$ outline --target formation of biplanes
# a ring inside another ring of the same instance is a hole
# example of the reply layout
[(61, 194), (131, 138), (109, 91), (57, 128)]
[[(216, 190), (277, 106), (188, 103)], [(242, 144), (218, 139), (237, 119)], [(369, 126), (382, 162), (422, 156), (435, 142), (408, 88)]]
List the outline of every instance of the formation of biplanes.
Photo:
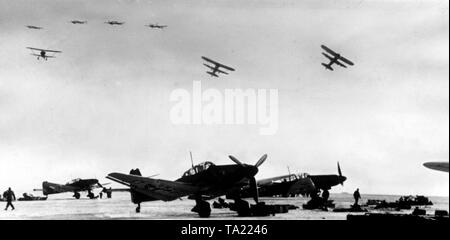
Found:
[[(321, 47), (325, 52), (321, 53), (330, 61), (327, 63), (322, 63), (323, 66), (330, 71), (334, 71), (333, 64), (337, 65), (346, 69), (348, 65), (353, 67), (354, 63), (328, 47), (322, 44)], [(201, 59), (205, 61), (204, 66), (208, 68), (208, 71), (205, 72), (212, 77), (219, 77), (218, 73), (228, 75), (230, 71), (235, 71), (235, 69), (210, 58), (202, 56)], [(57, 50), (45, 49), (33, 47), (26, 47), (32, 51), (31, 55), (36, 56), (38, 60), (42, 59), (44, 60), (48, 60), (48, 58), (55, 58), (57, 53), (62, 53), (62, 51)], [(148, 24), (143, 26), (153, 29), (163, 29), (168, 27), (168, 25), (152, 24)], [(109, 20), (103, 23), (113, 26), (115, 25), (120, 26), (126, 23), (122, 21), (113, 20)], [(84, 25), (88, 24), (88, 20), (72, 20), (68, 23)], [(40, 30), (45, 29), (40, 26), (30, 25), (25, 26), (30, 29), (36, 30)]]

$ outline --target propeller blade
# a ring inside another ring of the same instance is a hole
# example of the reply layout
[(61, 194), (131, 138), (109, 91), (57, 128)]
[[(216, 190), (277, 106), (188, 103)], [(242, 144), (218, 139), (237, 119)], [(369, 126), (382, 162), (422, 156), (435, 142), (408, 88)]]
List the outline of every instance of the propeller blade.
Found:
[(258, 161), (255, 165), (256, 168), (257, 166), (257, 168), (263, 164), (266, 160), (267, 158), (267, 154), (264, 154)]
[(257, 185), (256, 179), (254, 177), (250, 179), (250, 188), (251, 188), (254, 195), (254, 200), (258, 205), (259, 201), (259, 191)]
[(339, 162), (338, 163), (338, 172), (340, 177), (342, 177), (342, 174)]
[(230, 155), (229, 154), (229, 158), (238, 165), (242, 166), (246, 166), (236, 158), (234, 156)]
[(344, 181), (345, 181), (343, 176), (342, 173), (339, 162), (337, 163), (338, 165), (338, 171), (339, 177), (341, 181), (340, 182), (341, 186), (344, 186)]

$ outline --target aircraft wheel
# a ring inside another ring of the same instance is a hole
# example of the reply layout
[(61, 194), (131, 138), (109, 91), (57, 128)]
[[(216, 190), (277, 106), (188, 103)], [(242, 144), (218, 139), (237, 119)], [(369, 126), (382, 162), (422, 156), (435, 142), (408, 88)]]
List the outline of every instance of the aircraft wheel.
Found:
[(76, 199), (80, 199), (80, 195), (77, 191), (76, 193), (75, 191), (74, 196)]
[(199, 217), (203, 218), (207, 218), (210, 217), (211, 213), (211, 209), (210, 204), (206, 201), (200, 200), (196, 200), (197, 204), (196, 205), (193, 209), (192, 211), (198, 213)]

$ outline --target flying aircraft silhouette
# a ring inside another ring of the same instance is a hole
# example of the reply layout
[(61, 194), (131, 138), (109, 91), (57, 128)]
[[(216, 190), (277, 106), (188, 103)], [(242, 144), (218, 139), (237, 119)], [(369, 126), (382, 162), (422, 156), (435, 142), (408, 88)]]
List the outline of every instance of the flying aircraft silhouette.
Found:
[(209, 63), (215, 65), (213, 66), (206, 64), (202, 64), (205, 66), (209, 68), (211, 70), (206, 72), (207, 73), (211, 76), (214, 77), (220, 77), (216, 74), (218, 73), (225, 74), (229, 74), (226, 72), (219, 69), (222, 68), (230, 71), (234, 71), (236, 70), (232, 68), (217, 62), (206, 57), (204, 57), (202, 56), (201, 58)]
[(105, 21), (105, 24), (116, 25), (122, 25), (126, 22), (111, 21), (107, 21), (106, 23)]
[(61, 51), (53, 50), (40, 49), (40, 48), (27, 47), (28, 50), (29, 48), (32, 52), (31, 55), (36, 56), (37, 56), (38, 61), (40, 58), (44, 58), (42, 59), (47, 60), (49, 58), (54, 58), (57, 56), (51, 55), (47, 55), (47, 53), (62, 53)]
[[(326, 53), (324, 52), (322, 53), (325, 57), (329, 59), (330, 61), (328, 64), (324, 63), (321, 64), (327, 69), (331, 71), (333, 71), (332, 65), (335, 64), (340, 66), (344, 68), (348, 68), (347, 67), (345, 64), (352, 66), (354, 65), (354, 63), (340, 55), (340, 54), (335, 52), (329, 48), (324, 45), (321, 45), (322, 49), (326, 51)], [(330, 53), (331, 55), (331, 56), (329, 55)]]

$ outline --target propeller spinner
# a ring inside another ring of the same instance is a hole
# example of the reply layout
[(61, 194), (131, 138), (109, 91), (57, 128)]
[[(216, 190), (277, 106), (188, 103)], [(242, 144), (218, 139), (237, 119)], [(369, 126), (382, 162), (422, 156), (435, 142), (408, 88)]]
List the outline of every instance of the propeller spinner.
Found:
[[(267, 160), (267, 154), (264, 154), (256, 163), (254, 166), (248, 165), (243, 163), (233, 156), (230, 155), (229, 158), (238, 165), (242, 166), (243, 167), (249, 167), (254, 168), (256, 173), (258, 172), (258, 168)], [(255, 176), (257, 174), (252, 174), (252, 176), (249, 176), (250, 180), (249, 182), (250, 188), (254, 194), (254, 199), (256, 203), (259, 203), (259, 193), (257, 183)]]

